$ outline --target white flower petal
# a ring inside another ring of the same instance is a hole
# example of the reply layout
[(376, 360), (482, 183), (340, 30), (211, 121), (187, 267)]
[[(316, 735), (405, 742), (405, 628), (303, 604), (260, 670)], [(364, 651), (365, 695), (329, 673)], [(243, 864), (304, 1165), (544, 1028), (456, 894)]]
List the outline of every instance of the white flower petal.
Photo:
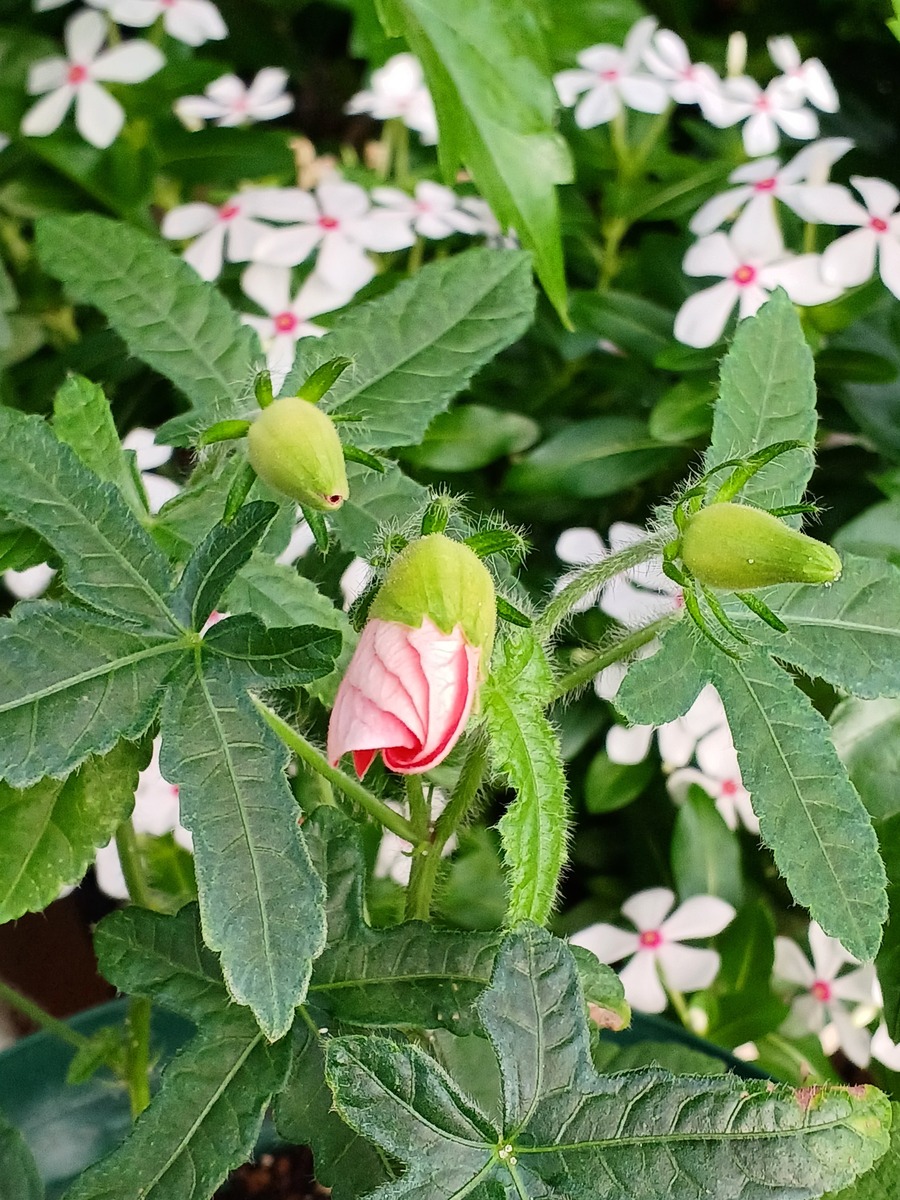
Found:
[(616, 724), (608, 731), (605, 744), (606, 751), (611, 761), (621, 765), (633, 765), (645, 760), (649, 752), (654, 730), (653, 725), (638, 725), (627, 727)]
[(88, 80), (79, 86), (76, 92), (75, 107), (75, 121), (77, 129), (83, 138), (97, 148), (103, 149), (112, 144), (124, 124), (125, 114), (119, 102), (100, 86)]
[(868, 224), (867, 211), (853, 199), (848, 190), (841, 185), (832, 183), (818, 185), (802, 184), (784, 186), (779, 192), (779, 199), (806, 221), (839, 226)]
[(146, 495), (150, 512), (155, 515), (167, 503), (181, 492), (181, 487), (175, 481), (151, 472), (146, 472), (141, 476)]
[(766, 112), (755, 112), (746, 122), (743, 127), (742, 134), (744, 146), (747, 154), (752, 157), (756, 157), (773, 153), (779, 145), (779, 138), (778, 129), (771, 115)]
[(635, 1010), (648, 1013), (662, 1013), (667, 1006), (667, 998), (657, 972), (657, 957), (655, 953), (645, 951), (635, 954), (620, 972), (619, 977), (625, 991), (626, 1000)]
[(719, 340), (738, 299), (739, 288), (729, 278), (690, 297), (683, 304), (676, 317), (674, 328), (674, 336), (684, 344), (698, 348), (710, 346)]
[(696, 948), (675, 943), (662, 945), (658, 952), (658, 958), (665, 981), (671, 988), (683, 992), (690, 992), (704, 989), (712, 984), (720, 968), (720, 956), (715, 950)]
[(579, 96), (593, 87), (596, 82), (596, 76), (594, 72), (576, 68), (561, 71), (554, 75), (553, 80), (561, 103), (565, 108), (574, 106)]
[(719, 231), (702, 238), (689, 248), (684, 258), (682, 266), (685, 273), (692, 276), (728, 276), (741, 264), (728, 235)]
[(841, 285), (828, 282), (822, 277), (821, 256), (813, 254), (793, 256), (783, 262), (765, 267), (760, 271), (760, 283), (770, 291), (777, 286), (783, 286), (794, 303), (807, 306), (826, 303), (838, 297), (842, 292)]
[(117, 23), (130, 27), (145, 28), (153, 24), (162, 11), (160, 0), (113, 0), (110, 10), (110, 14)]
[(857, 1066), (861, 1068), (868, 1066), (871, 1056), (871, 1036), (865, 1027), (861, 1028), (855, 1025), (849, 1013), (840, 1004), (830, 1004), (827, 1008), (838, 1033), (840, 1047), (848, 1059)]
[(411, 247), (415, 242), (415, 237), (407, 217), (385, 211), (376, 210), (359, 219), (344, 222), (347, 236), (363, 248), (376, 252), (385, 253)]
[(821, 111), (832, 113), (838, 112), (839, 106), (839, 98), (829, 73), (819, 59), (815, 58), (806, 61), (803, 66), (803, 82), (806, 94), (810, 102)]
[(620, 111), (622, 106), (618, 91), (608, 84), (604, 83), (589, 90), (575, 107), (574, 116), (576, 125), (583, 130), (607, 123)]
[(644, 890), (635, 894), (623, 903), (622, 912), (635, 926), (640, 931), (658, 930), (675, 903), (675, 895), (669, 888), (658, 887)]
[(123, 449), (134, 451), (139, 471), (151, 471), (169, 461), (173, 452), (173, 447), (155, 442), (155, 434), (153, 430), (143, 427), (134, 427), (122, 440)]
[(92, 75), (96, 80), (133, 83), (142, 82), (160, 70), (165, 64), (165, 57), (157, 47), (148, 41), (141, 39), (135, 39), (116, 47), (99, 56), (92, 69)]
[(345, 294), (352, 295), (366, 285), (375, 275), (375, 267), (373, 263), (359, 247), (340, 235), (327, 234), (322, 243), (316, 266), (317, 273), (331, 286)]
[(775, 940), (775, 952), (773, 974), (775, 979), (798, 985), (808, 991), (816, 980), (816, 971), (795, 941), (783, 936), (778, 936)]
[(198, 46), (209, 40), (220, 40), (225, 38), (228, 32), (227, 27), (215, 5), (208, 0), (177, 0), (164, 10), (164, 27), (169, 35), (191, 46)]
[(241, 287), (245, 294), (270, 316), (287, 310), (290, 305), (291, 273), (290, 268), (257, 263), (245, 269), (241, 277)]
[(900, 298), (900, 245), (895, 237), (882, 237), (879, 241), (879, 270), (882, 281), (895, 297)]
[(242, 210), (249, 216), (277, 222), (296, 222), (313, 224), (317, 222), (319, 217), (318, 208), (313, 197), (308, 191), (298, 188), (273, 188), (249, 189), (239, 194)]
[(161, 233), (164, 238), (175, 240), (192, 238), (213, 228), (218, 223), (219, 211), (213, 205), (201, 202), (194, 202), (174, 208), (164, 216), (161, 226)]
[(823, 280), (845, 287), (854, 287), (864, 282), (871, 277), (874, 272), (878, 239), (876, 233), (868, 228), (861, 228), (845, 235), (832, 242), (822, 254), (820, 267)]
[(764, 264), (780, 259), (784, 253), (784, 243), (771, 199), (763, 195), (761, 204), (748, 205), (731, 230), (731, 237), (735, 252), (740, 263)]
[(804, 181), (818, 185), (826, 182), (834, 164), (855, 146), (852, 139), (838, 137), (821, 139), (801, 149), (779, 174), (782, 181), (789, 184)]
[(96, 881), (99, 889), (107, 895), (115, 899), (128, 900), (129, 896), (117, 851), (115, 841), (111, 841), (106, 845), (98, 850), (95, 858), (94, 867)]
[(42, 595), (48, 588), (56, 572), (46, 564), (39, 564), (20, 571), (8, 570), (3, 573), (3, 582), (8, 591), (18, 600), (34, 599)]
[(254, 248), (254, 260), (261, 263), (284, 266), (294, 266), (306, 260), (323, 237), (324, 230), (317, 225), (297, 225), (286, 228), (275, 230), (258, 241)]
[(224, 108), (229, 108), (238, 103), (246, 97), (247, 90), (242, 80), (233, 73), (227, 73), (213, 81), (204, 89), (205, 95)]
[(876, 978), (873, 964), (867, 964), (837, 977), (832, 984), (832, 993), (841, 1000), (856, 1003), (870, 1005), (876, 1004)]
[(30, 65), (28, 73), (27, 90), (30, 95), (37, 95), (65, 86), (68, 77), (69, 63), (67, 59), (60, 57), (52, 57), (40, 60)]
[(556, 554), (564, 563), (580, 566), (599, 560), (605, 556), (607, 552), (603, 541), (595, 530), (585, 527), (574, 527), (564, 531), (558, 538), (555, 549)]
[(623, 99), (629, 107), (638, 111), (654, 114), (662, 113), (669, 103), (669, 92), (663, 82), (649, 75), (623, 76), (619, 84), (619, 89)]
[(183, 254), (184, 260), (204, 279), (209, 282), (217, 278), (222, 269), (226, 228), (225, 223), (219, 222), (193, 241)]
[(91, 64), (107, 39), (107, 24), (105, 18), (99, 12), (87, 9), (76, 14), (67, 21), (64, 33), (64, 40), (68, 57), (74, 63), (84, 65)]
[(734, 919), (735, 911), (733, 906), (720, 898), (710, 895), (696, 895), (688, 899), (675, 910), (665, 921), (662, 926), (662, 931), (666, 940), (680, 941), (688, 939), (712, 937), (718, 934)]
[(808, 108), (799, 108), (794, 110), (782, 108), (773, 115), (778, 124), (787, 135), (798, 140), (808, 140), (816, 137), (819, 131), (819, 122), (815, 112)]
[(886, 1024), (882, 1022), (873, 1036), (871, 1046), (871, 1055), (893, 1072), (900, 1071), (900, 1044), (892, 1041), (888, 1032)]
[(589, 950), (602, 962), (608, 964), (616, 962), (636, 952), (639, 945), (638, 936), (633, 932), (623, 930), (610, 924), (596, 923), (578, 932), (569, 939), (570, 944)]
[(259, 71), (249, 86), (248, 93), (252, 106), (267, 104), (280, 98), (288, 81), (288, 74), (284, 69), (277, 67), (266, 67)]
[(809, 940), (813, 963), (818, 978), (828, 981), (834, 980), (842, 966), (848, 963), (856, 963), (855, 959), (847, 952), (838, 940), (826, 934), (818, 923), (812, 921), (809, 930)]
[(767, 47), (773, 62), (782, 72), (789, 73), (801, 65), (801, 57), (794, 39), (787, 35), (770, 37), (767, 41)]
[(49, 135), (59, 127), (71, 104), (75, 94), (75, 89), (67, 85), (47, 94), (26, 112), (21, 123), (21, 131), (24, 135), (34, 137)]
[(870, 214), (883, 219), (892, 215), (900, 203), (900, 192), (894, 185), (883, 179), (872, 177), (851, 176), (851, 183), (862, 196)]
[(322, 212), (328, 216), (341, 220), (352, 220), (363, 216), (370, 210), (370, 201), (367, 193), (361, 186), (344, 181), (322, 183), (317, 189), (316, 193)]
[(738, 209), (751, 197), (752, 191), (748, 186), (734, 188), (713, 197), (702, 205), (691, 219), (689, 227), (692, 233), (699, 235), (710, 234), (733, 216)]

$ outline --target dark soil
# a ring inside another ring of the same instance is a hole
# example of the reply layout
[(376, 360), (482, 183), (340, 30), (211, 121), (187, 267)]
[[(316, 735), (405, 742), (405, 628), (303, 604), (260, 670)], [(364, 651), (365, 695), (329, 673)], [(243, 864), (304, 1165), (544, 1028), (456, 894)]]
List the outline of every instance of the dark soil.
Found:
[(328, 1200), (331, 1191), (320, 1186), (314, 1179), (312, 1154), (307, 1147), (289, 1147), (274, 1153), (263, 1153), (257, 1161), (238, 1168), (215, 1194), (214, 1200), (300, 1200)]

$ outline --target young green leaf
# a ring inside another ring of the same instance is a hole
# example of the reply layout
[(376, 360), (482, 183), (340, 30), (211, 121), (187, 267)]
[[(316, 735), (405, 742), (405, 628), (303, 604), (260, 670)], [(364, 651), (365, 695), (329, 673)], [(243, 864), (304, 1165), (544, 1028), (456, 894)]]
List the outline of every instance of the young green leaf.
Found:
[(568, 147), (554, 126), (556, 99), (543, 37), (543, 24), (534, 4), (517, 5), (514, 10), (500, 0), (475, 0), (448, 8), (434, 5), (431, 0), (380, 0), (380, 9), (388, 33), (404, 36), (421, 62), (439, 115), (441, 165), (448, 184), (454, 182), (460, 165), (465, 166), (504, 227), (513, 227), (526, 248), (533, 252), (536, 270), (549, 298), (563, 320), (567, 320), (560, 223), (555, 185), (571, 181), (572, 165)]
[(44, 1200), (44, 1188), (34, 1159), (27, 1145), (19, 1132), (10, 1125), (0, 1115), (0, 1200)]
[(627, 674), (614, 699), (615, 708), (632, 724), (662, 725), (675, 720), (689, 710), (706, 682), (700, 667), (700, 660), (703, 652), (697, 630), (689, 620), (682, 620), (664, 632), (660, 639), (660, 648), (651, 657), (631, 661)]
[(245, 566), (254, 550), (270, 526), (278, 510), (277, 504), (254, 502), (243, 507), (229, 524), (218, 523), (193, 553), (170, 600), (172, 611), (180, 622), (189, 628), (199, 630), (213, 611), (217, 601), (241, 568)]
[(324, 944), (323, 894), (321, 882), (312, 867), (298, 823), (298, 809), (286, 780), (287, 752), (250, 703), (240, 662), (205, 655), (195, 669), (184, 672), (168, 691), (161, 720), (163, 742), (160, 763), (164, 776), (179, 788), (182, 823), (193, 833), (196, 874), (205, 941), (222, 958), (222, 967), (230, 992), (239, 1003), (249, 1005), (271, 1040), (285, 1035), (292, 1022), (295, 1008), (304, 998), (313, 962)]
[(808, 451), (793, 450), (769, 463), (744, 487), (740, 499), (766, 509), (800, 502), (813, 469), (813, 443), (817, 424), (813, 360), (796, 312), (786, 293), (779, 289), (751, 320), (740, 323), (729, 351), (722, 363), (720, 396), (715, 406), (712, 439), (704, 461), (705, 471), (731, 458), (744, 458), (774, 443), (795, 440), (808, 444)]
[(289, 1041), (269, 1044), (250, 1014), (234, 1007), (205, 1023), (199, 1035), (173, 1059), (163, 1074), (161, 1089), (126, 1141), (116, 1150), (89, 1169), (66, 1191), (64, 1200), (207, 1200), (232, 1169), (245, 1161), (254, 1148), (268, 1103), (283, 1084), (289, 1063)]
[(306, 1020), (297, 1020), (292, 1035), (292, 1061), (286, 1084), (275, 1103), (275, 1123), (281, 1137), (294, 1144), (312, 1147), (317, 1181), (332, 1190), (332, 1200), (358, 1200), (374, 1187), (394, 1177), (384, 1155), (346, 1124), (335, 1110), (331, 1091), (325, 1079), (323, 1040)]
[(140, 516), (147, 511), (117, 432), (108, 401), (101, 387), (80, 375), (70, 374), (55, 394), (53, 404), (53, 429), (59, 440), (72, 448), (80, 460), (100, 479), (117, 486), (133, 511)]
[(341, 648), (341, 637), (338, 632), (308, 625), (269, 629), (254, 615), (245, 614), (231, 617), (213, 626), (204, 637), (204, 653), (219, 655), (239, 662), (248, 679), (262, 686), (277, 687), (308, 684), (329, 674)]
[(28, 788), (46, 776), (62, 778), (93, 754), (106, 754), (122, 738), (133, 739), (145, 732), (157, 713), (165, 680), (186, 650), (184, 641), (126, 626), (119, 621), (72, 606), (41, 602), (20, 606), (13, 618), (0, 624), (0, 776), (14, 787)]
[(501, 1068), (503, 1103), (499, 1122), (480, 1113), (436, 1063), (419, 1048), (372, 1037), (335, 1038), (327, 1047), (326, 1070), (338, 1111), (348, 1123), (408, 1167), (401, 1179), (371, 1192), (373, 1200), (467, 1195), (525, 1200), (564, 1195), (579, 1200), (696, 1200), (701, 1193), (715, 1200), (751, 1195), (757, 1200), (789, 1195), (804, 1200), (853, 1181), (887, 1149), (890, 1106), (875, 1088), (807, 1088), (800, 1091), (733, 1077), (675, 1077), (655, 1068), (608, 1076), (597, 1075), (591, 1062), (582, 993), (568, 948), (545, 932), (532, 927), (508, 937), (497, 958), (492, 983), (478, 1003), (479, 1013)]
[(496, 648), (491, 674), (483, 690), (483, 703), (495, 766), (506, 775), (518, 795), (498, 824), (510, 883), (509, 923), (526, 919), (542, 923), (548, 918), (555, 900), (559, 878), (566, 859), (568, 823), (565, 776), (561, 762), (558, 739), (543, 711), (554, 682), (543, 649), (533, 633), (512, 628)]
[(0, 782), (0, 824), (5, 832), (0, 844), (0, 924), (17, 918), (27, 911), (40, 911), (58, 897), (61, 887), (79, 882), (99, 847), (106, 844), (132, 809), (139, 771), (146, 763), (148, 755), (134, 743), (122, 742), (105, 757), (89, 759), (79, 770), (63, 780), (47, 778), (21, 792)]
[(194, 271), (158, 239), (123, 223), (89, 213), (74, 215), (49, 214), (38, 221), (36, 237), (40, 263), (52, 275), (61, 280), (75, 300), (99, 308), (133, 354), (171, 380), (197, 408), (213, 414), (206, 424), (215, 420), (219, 408), (231, 409), (222, 416), (244, 415), (234, 410), (242, 405), (261, 355), (253, 332), (243, 324), (217, 288), (201, 280)]
[(861, 960), (871, 959), (877, 951), (887, 910), (884, 870), (871, 820), (836, 755), (827, 724), (791, 680), (765, 655), (756, 651), (735, 661), (711, 648), (704, 651), (707, 658), (706, 676), (716, 685), (728, 715), (743, 778), (760, 821), (762, 837), (773, 850), (776, 862), (797, 902), (806, 906), (825, 930)]
[(369, 1026), (446, 1028), (456, 1033), (467, 1032), (473, 1019), (472, 1003), (488, 981), (498, 942), (497, 934), (437, 930), (417, 921), (374, 930), (364, 920), (363, 892), (365, 861), (361, 842), (353, 823), (334, 808), (319, 807), (304, 827), (311, 858), (326, 887), (327, 944), (316, 962), (308, 997), (326, 1024)]
[(150, 997), (157, 1003), (201, 1025), (230, 1006), (231, 1002), (227, 992), (218, 959), (203, 943), (197, 905), (189, 904), (171, 917), (132, 905), (110, 914), (99, 923), (94, 934), (94, 944), (100, 968), (105, 978), (123, 993)]
[(41, 536), (63, 561), (66, 587), (87, 605), (130, 621), (143, 621), (172, 631), (175, 624), (161, 597), (170, 587), (168, 563), (123, 503), (117, 487), (101, 481), (83, 465), (71, 448), (57, 441), (45, 420), (0, 407), (0, 509)]

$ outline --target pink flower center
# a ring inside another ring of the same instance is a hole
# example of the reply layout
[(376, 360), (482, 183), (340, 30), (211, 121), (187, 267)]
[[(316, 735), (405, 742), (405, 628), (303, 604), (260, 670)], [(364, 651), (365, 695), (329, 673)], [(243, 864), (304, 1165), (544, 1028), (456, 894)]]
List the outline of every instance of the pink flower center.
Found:
[(619, 71), (616, 69), (608, 69), (598, 73), (600, 80), (607, 82), (614, 82), (619, 79), (620, 75)]
[(740, 286), (747, 286), (755, 281), (757, 273), (755, 268), (747, 263), (738, 267), (732, 275), (732, 280)]
[(642, 949), (656, 949), (662, 944), (663, 938), (661, 933), (657, 930), (646, 930), (641, 933), (639, 937), (639, 944)]
[(417, 201), (415, 204), (415, 210), (420, 213), (426, 214), (432, 212), (431, 206), (427, 202), (421, 201)]
[(739, 787), (736, 781), (728, 779), (721, 784), (721, 794), (724, 796), (733, 796), (738, 793)]
[(293, 333), (299, 325), (299, 321), (296, 315), (290, 311), (284, 311), (274, 316), (273, 321), (274, 327), (277, 333)]
[(682, 70), (681, 74), (681, 78), (686, 81), (693, 81), (696, 77), (696, 68), (692, 63)]
[(832, 990), (831, 986), (827, 981), (821, 980), (816, 980), (810, 989), (811, 995), (817, 1000), (823, 1003), (827, 1003), (832, 998)]
[(88, 76), (88, 71), (86, 67), (79, 64), (75, 64), (70, 67), (68, 72), (67, 79), (68, 83), (73, 86), (78, 86), (87, 80)]
[(238, 205), (234, 204), (228, 204), (221, 207), (218, 215), (220, 220), (225, 221), (229, 221), (239, 214), (240, 210)]
[(164, 8), (173, 8), (179, 0), (161, 0), (161, 6)]
[(321, 216), (318, 221), (319, 227), (326, 230), (332, 230), (338, 228), (339, 224), (338, 219), (330, 216)]
[(872, 217), (869, 222), (869, 227), (877, 233), (883, 233), (887, 231), (889, 227), (888, 222), (882, 218), (878, 217)]
[(775, 177), (771, 177), (761, 180), (754, 184), (754, 189), (759, 192), (767, 192), (772, 191), (776, 187), (777, 181)]
[(770, 99), (764, 93), (758, 97), (754, 103), (756, 110), (760, 112), (768, 112), (771, 107)]

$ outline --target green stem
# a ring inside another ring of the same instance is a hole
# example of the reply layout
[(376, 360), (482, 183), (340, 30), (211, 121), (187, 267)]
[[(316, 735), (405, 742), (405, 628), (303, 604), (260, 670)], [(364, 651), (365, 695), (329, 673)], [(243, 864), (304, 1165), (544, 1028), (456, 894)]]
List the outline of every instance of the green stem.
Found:
[(667, 127), (674, 107), (670, 104), (662, 113), (658, 114), (652, 122), (645, 136), (637, 146), (629, 164), (632, 175), (637, 174), (643, 167), (647, 159)]
[(271, 728), (293, 753), (346, 796), (357, 803), (370, 815), (386, 828), (408, 842), (415, 844), (417, 840), (416, 832), (409, 821), (372, 793), (359, 782), (340, 770), (331, 766), (324, 755), (280, 717), (255, 697), (251, 697), (257, 710)]
[(93, 1046), (90, 1039), (71, 1028), (64, 1022), (51, 1015), (37, 1003), (0, 979), (0, 1001), (25, 1016), (34, 1024), (77, 1050)]
[(601, 266), (598, 290), (603, 291), (608, 290), (621, 267), (619, 249), (630, 227), (630, 223), (626, 218), (616, 217), (605, 222), (603, 228), (603, 245), (601, 255)]
[(690, 1017), (687, 1003), (683, 994), (679, 991), (666, 985), (666, 991), (671, 1002), (683, 1026), (688, 1030), (693, 1032), (690, 1021)]
[(620, 108), (609, 124), (611, 144), (616, 160), (620, 179), (627, 179), (631, 173), (631, 154), (628, 142), (628, 134), (627, 119), (624, 108)]
[(147, 880), (142, 856), (134, 827), (130, 819), (121, 823), (116, 833), (116, 845), (125, 881), (131, 902), (143, 908), (159, 911), (159, 905)]
[(675, 624), (681, 617), (681, 612), (667, 614), (646, 626), (631, 633), (574, 668), (560, 679), (550, 698), (550, 704), (587, 683), (608, 666), (627, 657)]
[(550, 637), (568, 617), (575, 604), (625, 570), (638, 565), (659, 554), (672, 535), (671, 530), (665, 530), (624, 548), (584, 568), (554, 597), (549, 601), (534, 627), (538, 638)]
[(150, 1035), (151, 1001), (146, 997), (134, 996), (129, 999), (126, 1026), (126, 1078), (129, 1094), (132, 1117), (134, 1121), (150, 1104)]
[(417, 238), (409, 253), (407, 263), (407, 274), (411, 276), (417, 273), (423, 265), (425, 243), (422, 237)]
[(400, 188), (407, 188), (411, 180), (409, 146), (410, 148), (409, 130), (400, 118), (390, 118), (386, 124), (390, 154), (391, 169), (394, 180)]
[(407, 775), (405, 780), (409, 809), (411, 826), (416, 832), (417, 842), (430, 835), (431, 808), (425, 797), (422, 779), (421, 775)]

